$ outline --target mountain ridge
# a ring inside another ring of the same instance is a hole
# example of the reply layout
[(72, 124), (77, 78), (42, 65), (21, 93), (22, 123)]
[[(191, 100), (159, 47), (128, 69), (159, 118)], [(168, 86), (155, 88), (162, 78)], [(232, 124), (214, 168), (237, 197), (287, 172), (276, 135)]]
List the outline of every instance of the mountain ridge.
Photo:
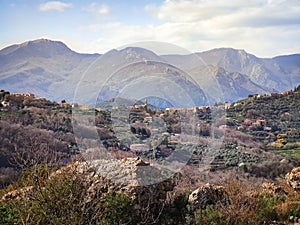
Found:
[[(46, 38), (39, 38), (37, 39), (30, 40), (20, 43), (12, 44), (7, 46), (0, 49), (0, 55), (3, 50), (13, 47), (18, 47), (30, 44), (37, 43), (47, 42), (50, 43), (60, 43), (73, 52), (82, 55), (102, 55), (114, 50), (115, 51), (120, 51), (116, 49), (109, 50), (108, 52), (104, 53), (96, 53), (98, 52), (92, 53), (86, 53), (73, 50), (66, 44), (62, 41), (58, 40), (54, 40)], [(254, 54), (250, 53), (243, 49), (241, 49), (230, 47), (220, 47), (216, 48), (213, 48), (208, 50), (200, 51), (193, 52), (192, 54), (200, 54), (217, 51), (224, 50), (232, 50), (237, 51), (244, 52), (257, 58), (262, 59), (273, 59), (278, 57), (293, 56), (300, 56), (300, 53), (283, 54), (277, 55), (270, 57), (259, 57)], [(132, 48), (139, 49), (145, 49), (147, 48), (128, 46), (121, 50)], [(180, 55), (184, 56), (188, 54), (166, 54), (170, 56), (173, 55)], [(164, 56), (162, 55), (161, 55), (159, 56)]]
[[(18, 44), (9, 46), (0, 50), (0, 85), (2, 89), (10, 90), (14, 92), (25, 92), (29, 91), (37, 93), (37, 95), (49, 98), (53, 100), (58, 100), (65, 99), (72, 102), (76, 89), (92, 65), (97, 73), (93, 74), (90, 90), (98, 91), (105, 80), (123, 66), (130, 66), (131, 63), (153, 61), (170, 64), (191, 75), (193, 79), (204, 87), (216, 83), (216, 86), (210, 89), (215, 89), (219, 88), (225, 97), (221, 99), (213, 99), (213, 101), (234, 101), (245, 97), (249, 94), (254, 94), (255, 92), (264, 93), (272, 91), (277, 92), (292, 89), (300, 83), (300, 67), (299, 60), (300, 54), (285, 55), (268, 58), (259, 58), (249, 53), (242, 49), (224, 48), (218, 48), (202, 52), (194, 53), (190, 55), (158, 55), (151, 50), (139, 47), (129, 47), (119, 50), (114, 49), (104, 54), (84, 54), (75, 52), (62, 42), (45, 39), (38, 39)], [(215, 76), (214, 71), (204, 70), (200, 67), (209, 67), (209, 64), (218, 68), (218, 77)], [(135, 71), (126, 70), (130, 73), (135, 73)], [(107, 96), (111, 98), (115, 96)], [(147, 63), (143, 66), (146, 67)]]

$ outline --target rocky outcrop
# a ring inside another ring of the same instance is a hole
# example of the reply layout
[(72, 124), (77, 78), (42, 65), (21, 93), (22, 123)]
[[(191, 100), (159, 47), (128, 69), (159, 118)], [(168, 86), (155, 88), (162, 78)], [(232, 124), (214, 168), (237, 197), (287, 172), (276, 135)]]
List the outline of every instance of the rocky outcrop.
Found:
[(58, 176), (65, 171), (71, 171), (82, 176), (87, 186), (87, 191), (85, 200), (85, 204), (94, 205), (94, 199), (104, 198), (109, 193), (114, 193), (125, 194), (131, 198), (136, 204), (135, 208), (137, 208), (142, 214), (148, 214), (149, 221), (156, 219), (151, 217), (164, 208), (168, 192), (172, 191), (180, 178), (180, 174), (176, 173), (151, 165), (147, 162), (145, 162), (139, 158), (127, 158), (122, 160), (106, 160), (104, 159), (85, 162), (77, 162), (69, 165), (57, 171), (50, 176), (51, 180), (54, 176)]
[(288, 173), (286, 174), (285, 178), (288, 185), (292, 187), (295, 191), (300, 191), (300, 167), (297, 167), (293, 169)]
[[(80, 188), (80, 190), (71, 190), (75, 196), (80, 197), (80, 208), (86, 213), (91, 213), (91, 215), (98, 210), (100, 205), (106, 201), (106, 197), (111, 194), (124, 194), (133, 200), (134, 208), (138, 210), (139, 214), (142, 215), (143, 224), (155, 224), (161, 213), (165, 208), (170, 196), (169, 192), (173, 191), (174, 188), (181, 177), (180, 174), (146, 162), (139, 158), (126, 158), (121, 160), (111, 159), (105, 159), (71, 163), (52, 173), (47, 179), (42, 182), (34, 183), (38, 186), (31, 186), (9, 192), (0, 199), (0, 202), (9, 202), (12, 200), (36, 199), (36, 194), (39, 194), (41, 190), (45, 190), (45, 194), (60, 193), (60, 182), (65, 185), (64, 181), (70, 184), (72, 188)], [(54, 185), (58, 182), (58, 186)], [(71, 192), (68, 196), (72, 196)]]
[(1, 202), (8, 202), (12, 200), (18, 200), (22, 198), (22, 199), (28, 197), (33, 191), (33, 186), (29, 186), (16, 190), (14, 190), (3, 195), (0, 201)]
[(190, 205), (192, 209), (204, 209), (209, 205), (214, 205), (218, 203), (219, 202), (221, 202), (225, 204), (229, 201), (228, 196), (224, 188), (225, 187), (208, 184), (207, 184), (200, 187), (191, 193), (188, 200), (189, 204)]

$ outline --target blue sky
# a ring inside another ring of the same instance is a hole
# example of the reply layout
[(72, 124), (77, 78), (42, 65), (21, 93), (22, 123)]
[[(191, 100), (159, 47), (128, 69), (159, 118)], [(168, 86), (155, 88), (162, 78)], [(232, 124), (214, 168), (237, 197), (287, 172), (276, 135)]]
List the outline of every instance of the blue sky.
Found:
[(238, 0), (225, 1), (221, 0), (161, 0), (151, 1), (141, 0), (91, 1), (87, 0), (79, 1), (5, 0), (0, 0), (0, 48), (13, 44), (40, 38), (45, 38), (63, 41), (73, 50), (84, 53), (103, 53), (111, 49), (139, 41), (162, 41), (177, 45), (193, 52), (197, 52), (220, 47), (230, 47), (242, 49), (261, 57), (271, 57), (277, 55), (296, 53), (300, 53), (300, 0), (254, 0), (250, 1)]

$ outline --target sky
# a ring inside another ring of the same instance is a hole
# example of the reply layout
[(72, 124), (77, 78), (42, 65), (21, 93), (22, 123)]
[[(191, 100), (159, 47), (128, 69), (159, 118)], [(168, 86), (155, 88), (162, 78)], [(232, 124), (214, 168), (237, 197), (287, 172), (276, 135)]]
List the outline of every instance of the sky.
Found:
[(62, 41), (75, 51), (82, 53), (104, 53), (112, 49), (135, 42), (146, 41), (152, 41), (165, 42), (179, 46), (191, 52), (199, 52), (215, 48), (228, 47), (245, 50), (260, 57), (270, 57), (287, 54), (300, 53), (300, 0), (179, 0), (112, 0), (100, 1), (78, 0), (71, 1), (13, 0), (0, 0), (0, 49), (13, 44), (41, 38)]

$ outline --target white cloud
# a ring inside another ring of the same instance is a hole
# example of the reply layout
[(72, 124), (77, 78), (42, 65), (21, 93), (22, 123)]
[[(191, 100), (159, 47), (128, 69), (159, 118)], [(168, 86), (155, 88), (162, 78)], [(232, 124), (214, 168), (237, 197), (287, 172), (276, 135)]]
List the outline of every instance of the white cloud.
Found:
[(102, 53), (121, 46), (140, 41), (157, 41), (166, 42), (177, 45), (189, 50), (191, 52), (202, 51), (220, 47), (231, 47), (245, 50), (260, 57), (271, 57), (282, 54), (287, 54), (300, 52), (299, 42), (300, 26), (294, 26), (289, 28), (283, 27), (256, 27), (258, 28), (246, 27), (216, 28), (207, 28), (207, 24), (203, 23), (165, 23), (156, 26), (150, 25), (130, 25), (118, 23), (95, 24), (79, 28), (84, 34), (93, 33), (93, 40), (85, 44), (83, 52), (97, 52)]
[(262, 26), (290, 24), (295, 23), (300, 24), (300, 13), (299, 0), (281, 0), (283, 1), (276, 0), (272, 1), (258, 0), (249, 1), (239, 0), (223, 1), (225, 0), (217, 0), (213, 1), (209, 0), (165, 0), (161, 6), (151, 5), (147, 5), (144, 10), (156, 18), (168, 22), (200, 22), (206, 21), (215, 22), (214, 26), (224, 26), (224, 22), (228, 26)]
[(97, 16), (102, 15), (100, 16), (106, 15), (110, 13), (110, 9), (107, 5), (103, 4), (99, 4), (94, 2), (92, 3), (87, 6), (83, 8), (83, 10), (95, 16)]
[(300, 9), (299, 0), (255, 0), (251, 1), (237, 0), (228, 1), (218, 0), (213, 1), (209, 0), (167, 0), (160, 5), (147, 5), (144, 10), (155, 17), (160, 23), (156, 25), (131, 25), (119, 22), (112, 23), (94, 24), (80, 28), (82, 32), (92, 33), (97, 41), (91, 41), (87, 50), (92, 49), (103, 53), (113, 48), (139, 41), (160, 41), (172, 43), (183, 47), (193, 52), (206, 50), (219, 47), (231, 47), (245, 50), (260, 57), (272, 57), (279, 54), (300, 53), (299, 41), (300, 37)]
[(66, 3), (59, 1), (50, 1), (39, 5), (39, 10), (42, 11), (57, 11), (62, 12), (72, 7), (72, 4), (68, 3)]

